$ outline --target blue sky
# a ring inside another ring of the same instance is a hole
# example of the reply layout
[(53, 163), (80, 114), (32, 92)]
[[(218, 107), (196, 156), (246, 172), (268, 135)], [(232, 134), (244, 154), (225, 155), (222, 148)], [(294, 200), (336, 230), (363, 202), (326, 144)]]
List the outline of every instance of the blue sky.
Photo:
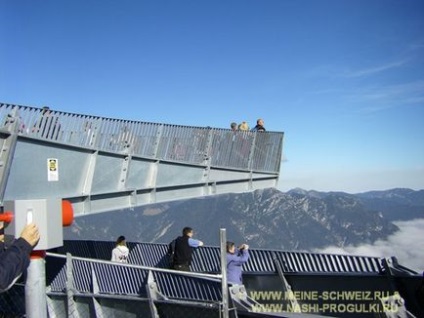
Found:
[(56, 110), (118, 118), (195, 126), (229, 127), (230, 122), (246, 120), (252, 127), (258, 117), (263, 118), (268, 131), (285, 131), (284, 154), (279, 188), (284, 191), (297, 187), (326, 191), (344, 191), (352, 193), (401, 187), (424, 190), (424, 0), (216, 0), (64, 1), (51, 0), (39, 1), (0, 1), (0, 102), (40, 107), (47, 105)]

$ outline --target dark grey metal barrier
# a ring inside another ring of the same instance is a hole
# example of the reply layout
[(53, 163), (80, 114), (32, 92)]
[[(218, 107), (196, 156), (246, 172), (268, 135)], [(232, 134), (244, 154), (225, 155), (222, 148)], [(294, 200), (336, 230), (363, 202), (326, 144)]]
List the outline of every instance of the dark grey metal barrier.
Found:
[[(382, 271), (381, 259), (376, 257), (330, 254), (299, 252), (259, 249), (250, 249), (250, 258), (243, 268), (244, 272), (276, 272), (274, 260), (277, 260), (281, 265), (284, 272), (313, 273), (371, 273), (378, 274)], [(169, 265), (166, 255), (168, 244), (139, 243), (129, 242), (128, 245), (130, 249), (129, 261), (133, 264), (152, 267), (169, 268)], [(114, 242), (96, 241), (65, 241), (64, 246), (57, 251), (60, 253), (70, 253), (76, 256), (105, 259), (110, 259), (111, 252)], [(219, 247), (205, 247), (196, 249), (194, 256), (192, 267), (193, 271), (211, 273), (220, 271), (219, 254)]]
[[(147, 267), (137, 265), (116, 263), (104, 260), (82, 259), (84, 258), (69, 256), (68, 261), (63, 266), (56, 276), (51, 278), (50, 287), (50, 292), (63, 292), (70, 288), (69, 282), (71, 281), (73, 291), (79, 293), (110, 294), (120, 294), (129, 296), (148, 297), (146, 290), (148, 282), (148, 274), (152, 270), (154, 279), (161, 294), (170, 298), (178, 298), (203, 301), (219, 301), (222, 297), (220, 280), (217, 275), (212, 275), (196, 273), (185, 273), (172, 270)], [(60, 254), (49, 254), (46, 260), (48, 266), (61, 260)], [(71, 275), (68, 273), (71, 266)]]

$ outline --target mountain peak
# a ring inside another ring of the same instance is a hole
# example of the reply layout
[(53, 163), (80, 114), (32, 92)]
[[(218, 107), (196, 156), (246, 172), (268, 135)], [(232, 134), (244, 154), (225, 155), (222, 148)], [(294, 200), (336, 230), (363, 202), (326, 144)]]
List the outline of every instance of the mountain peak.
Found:
[[(65, 239), (113, 240), (120, 235), (125, 235), (129, 241), (167, 243), (180, 234), (183, 227), (190, 226), (194, 228), (197, 236), (208, 245), (219, 245), (219, 228), (226, 228), (228, 239), (239, 243), (248, 242), (252, 247), (291, 250), (310, 250), (330, 245), (339, 246), (352, 245), (373, 242), (378, 239), (383, 239), (397, 230), (396, 226), (390, 222), (398, 218), (390, 208), (395, 203), (398, 208), (402, 199), (402, 216), (423, 217), (424, 205), (416, 202), (424, 202), (424, 191), (408, 191), (396, 189), (385, 191), (370, 192), (356, 195), (339, 192), (328, 192), (308, 191), (298, 188), (284, 193), (274, 188), (270, 188), (243, 193), (225, 194), (158, 204), (101, 214), (78, 217), (71, 228), (65, 229)], [(395, 196), (397, 201), (392, 201)], [(409, 210), (409, 214), (404, 211)]]

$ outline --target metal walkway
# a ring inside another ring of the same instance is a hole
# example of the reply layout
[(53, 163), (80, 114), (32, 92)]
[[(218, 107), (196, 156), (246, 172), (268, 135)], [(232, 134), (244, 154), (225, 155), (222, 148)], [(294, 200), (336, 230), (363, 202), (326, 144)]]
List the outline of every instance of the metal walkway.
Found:
[[(202, 247), (195, 251), (192, 267), (194, 272), (181, 272), (170, 270), (166, 255), (167, 245), (163, 244), (137, 243), (127, 243), (130, 249), (129, 264), (109, 262), (113, 242), (76, 241), (66, 241), (64, 246), (47, 255), (46, 262), (47, 307), (49, 317), (150, 317), (154, 318), (171, 317), (221, 317), (223, 302), (219, 256), (219, 247)], [(308, 302), (299, 295), (324, 294), (330, 292), (342, 295), (347, 293), (395, 295), (398, 291), (409, 297), (407, 303), (415, 310), (413, 302), (413, 290), (404, 289), (413, 281), (419, 282), (416, 273), (383, 259), (372, 257), (251, 249), (250, 258), (243, 268), (245, 286), (230, 288), (230, 317), (292, 317), (301, 318), (324, 317), (319, 314), (327, 315), (322, 308)], [(10, 291), (0, 296), (0, 308), (17, 316), (24, 315), (23, 296), (23, 286), (18, 284)], [(261, 303), (254, 301), (253, 295), (279, 293), (285, 295), (293, 291), (294, 298), (284, 298), (270, 299), (273, 311), (268, 312), (267, 302)], [(330, 317), (375, 317), (373, 312), (341, 312)], [(357, 298), (349, 301), (356, 306), (373, 306), (378, 299), (365, 300)], [(305, 312), (294, 313), (287, 309), (290, 302), (300, 306)], [(264, 308), (264, 312), (254, 312), (252, 303)], [(277, 313), (275, 305), (281, 308)]]
[[(76, 241), (66, 241), (63, 247), (59, 248), (53, 253), (49, 253), (46, 259), (47, 287), (47, 302), (49, 317), (179, 317), (221, 317), (222, 301), (219, 247), (203, 247), (196, 250), (192, 266), (193, 272), (188, 273), (170, 270), (166, 255), (167, 245), (163, 244), (137, 243), (127, 243), (130, 249), (129, 264), (109, 262), (113, 242)], [(230, 317), (259, 317), (263, 314), (252, 311), (252, 304), (263, 306), (248, 295), (279, 292), (283, 295), (289, 292), (304, 294), (333, 292), (338, 293), (346, 293), (346, 283), (355, 293), (382, 293), (389, 296), (397, 291), (395, 280), (407, 281), (413, 278), (415, 273), (403, 268), (385, 264), (386, 260), (373, 257), (293, 252), (251, 249), (250, 258), (243, 268), (245, 286), (240, 286), (240, 290), (244, 297), (243, 308), (236, 303), (241, 293), (231, 294)], [(281, 309), (277, 312), (269, 313), (279, 317), (321, 317), (319, 310), (313, 316), (310, 312), (294, 314)], [(316, 308), (302, 299), (294, 299), (278, 298), (278, 303), (282, 309), (290, 301), (303, 308)], [(360, 312), (329, 316), (336, 317), (374, 317), (374, 313), (366, 314)], [(22, 296), (16, 289), (8, 292), (15, 302)], [(363, 299), (356, 299), (357, 304), (371, 304)], [(8, 300), (0, 298), (0, 305)], [(391, 271), (397, 268), (399, 272), (395, 274)]]
[(0, 103), (0, 203), (9, 200), (57, 197), (70, 200), (73, 204), (75, 216), (119, 209), (166, 201), (232, 192), (242, 192), (277, 186), (282, 155), (283, 133), (279, 132), (255, 133), (213, 128), (170, 125), (108, 118), (50, 110), (46, 111), (38, 108)]

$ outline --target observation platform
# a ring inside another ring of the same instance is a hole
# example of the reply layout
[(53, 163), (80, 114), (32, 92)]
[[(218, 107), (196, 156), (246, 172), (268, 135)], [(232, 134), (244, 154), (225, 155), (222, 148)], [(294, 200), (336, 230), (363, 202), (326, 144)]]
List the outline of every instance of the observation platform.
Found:
[[(113, 242), (67, 241), (56, 253), (48, 252), (46, 259), (46, 290), (48, 317), (232, 317), (294, 317), (298, 318), (339, 317), (421, 317), (423, 312), (415, 292), (422, 282), (421, 276), (397, 263), (396, 259), (252, 249), (249, 261), (243, 267), (244, 285), (226, 286), (221, 274), (220, 251), (217, 247), (203, 247), (196, 252), (193, 265), (194, 272), (188, 273), (170, 270), (166, 255), (167, 245), (130, 242), (129, 264), (109, 262)], [(0, 103), (0, 203), (13, 200), (61, 198), (72, 202), (75, 217), (156, 203), (233, 192), (243, 192), (277, 186), (280, 170), (284, 134), (280, 132), (254, 132), (205, 127), (181, 126), (108, 118)], [(7, 292), (0, 295), (0, 314), (12, 314), (16, 317), (25, 315), (25, 286), (19, 281)], [(361, 296), (353, 299), (333, 299), (323, 304), (323, 297), (313, 296), (330, 294)], [(336, 312), (327, 311), (325, 305), (338, 308)], [(368, 294), (373, 295), (369, 300), (360, 297)], [(361, 308), (377, 308), (372, 312)], [(275, 292), (279, 293), (277, 300), (272, 296)], [(349, 310), (347, 306), (354, 306), (355, 311)]]
[[(188, 317), (235, 318), (253, 317), (258, 318), (282, 317), (289, 318), (323, 318), (327, 317), (352, 318), (397, 317), (407, 318), (423, 317), (416, 291), (423, 280), (418, 274), (399, 264), (395, 258), (388, 259), (373, 257), (252, 249), (248, 262), (243, 265), (243, 285), (234, 285), (228, 287), (228, 316), (224, 314), (224, 291), (222, 283), (219, 247), (208, 246), (197, 249), (194, 254), (191, 272), (170, 270), (166, 244), (127, 242), (130, 252), (127, 264), (109, 261), (114, 242), (96, 241), (66, 241), (63, 247), (46, 254), (46, 292), (48, 317), (119, 317), (184, 318)], [(0, 295), (0, 313), (14, 313), (14, 317), (24, 317), (24, 285), (18, 282), (11, 290)]]
[(284, 134), (280, 132), (268, 132), (232, 131), (228, 129), (161, 124), (70, 113), (33, 107), (0, 103), (0, 144), (2, 150), (0, 156), (0, 204), (7, 200), (30, 199), (57, 197), (69, 200), (73, 204), (75, 216), (134, 207), (149, 204), (233, 192), (243, 192), (277, 186), (280, 170)]

